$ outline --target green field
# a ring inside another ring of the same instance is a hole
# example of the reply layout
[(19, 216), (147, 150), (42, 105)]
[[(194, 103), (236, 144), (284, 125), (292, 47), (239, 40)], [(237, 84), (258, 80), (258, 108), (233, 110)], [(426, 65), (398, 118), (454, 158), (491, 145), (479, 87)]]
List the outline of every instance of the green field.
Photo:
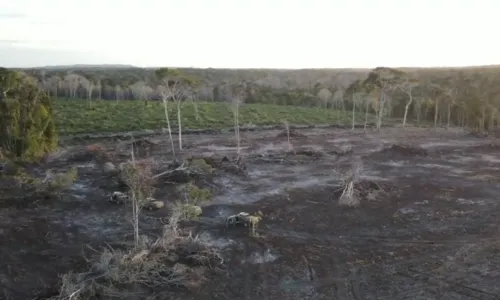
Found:
[[(152, 102), (146, 107), (142, 101), (92, 101), (92, 110), (88, 106), (88, 102), (84, 100), (73, 100), (59, 99), (54, 101), (55, 118), (58, 131), (62, 135), (69, 135), (83, 133), (114, 132), (132, 131), (148, 129), (158, 129), (166, 127), (164, 109), (161, 102)], [(286, 120), (291, 124), (314, 124), (351, 123), (351, 115), (336, 110), (290, 106), (259, 104), (246, 104), (240, 108), (240, 125), (269, 125), (282, 124), (282, 120)], [(182, 105), (182, 129), (221, 128), (228, 128), (233, 126), (233, 117), (231, 109), (226, 103), (216, 102), (198, 102), (199, 120), (196, 120), (194, 105), (188, 102)], [(177, 117), (174, 103), (169, 103), (169, 113), (172, 129), (177, 128)], [(364, 118), (360, 112), (356, 119), (360, 121)]]

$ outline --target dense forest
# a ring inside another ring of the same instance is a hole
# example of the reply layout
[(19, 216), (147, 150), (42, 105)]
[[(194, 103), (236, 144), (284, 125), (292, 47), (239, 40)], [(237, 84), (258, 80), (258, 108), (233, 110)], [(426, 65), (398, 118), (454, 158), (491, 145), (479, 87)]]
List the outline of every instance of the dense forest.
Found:
[[(424, 121), (434, 122), (434, 124), (468, 126), (483, 130), (496, 126), (500, 118), (498, 111), (500, 107), (500, 67), (490, 66), (486, 67), (452, 68), (406, 68), (396, 69), (380, 67), (372, 70), (366, 69), (312, 69), (290, 70), (262, 69), (175, 69), (181, 73), (196, 80), (196, 84), (185, 88), (183, 94), (186, 100), (213, 101), (231, 101), (233, 87), (238, 85), (244, 103), (264, 103), (284, 105), (315, 106), (331, 109), (374, 113), (381, 118), (386, 116), (400, 118), (417, 123)], [(161, 91), (166, 81), (158, 75), (158, 70), (128, 66), (92, 66), (79, 65), (75, 66), (48, 67), (21, 70), (48, 93), (51, 97), (66, 98), (82, 98), (90, 100), (141, 100), (145, 102), (161, 99)]]

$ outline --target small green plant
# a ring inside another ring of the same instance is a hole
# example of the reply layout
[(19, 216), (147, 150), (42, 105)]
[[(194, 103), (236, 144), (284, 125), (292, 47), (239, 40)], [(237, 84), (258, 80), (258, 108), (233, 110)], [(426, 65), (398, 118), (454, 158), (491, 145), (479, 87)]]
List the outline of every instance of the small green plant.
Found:
[(123, 181), (129, 188), (132, 206), (132, 221), (134, 229), (134, 241), (135, 247), (139, 247), (139, 214), (141, 210), (148, 202), (147, 198), (152, 196), (154, 192), (154, 186), (155, 180), (152, 173), (152, 161), (148, 160), (135, 161), (132, 148), (131, 154), (132, 160), (129, 162), (123, 165), (120, 175)]
[(31, 175), (23, 168), (18, 166), (14, 164), (11, 165), (13, 165), (15, 169), (13, 171), (13, 177), (16, 181), (19, 186), (25, 186), (30, 187), (28, 186), (35, 187), (40, 187), (41, 185), (42, 180)]
[(198, 218), (202, 213), (202, 208), (199, 206), (191, 204), (184, 204), (182, 205), (182, 209), (183, 217), (187, 220), (193, 220)]
[(210, 190), (206, 188), (200, 188), (196, 186), (196, 185), (192, 183), (188, 183), (186, 187), (187, 197), (188, 202), (197, 205), (204, 203), (212, 199), (212, 195)]
[(72, 167), (69, 171), (65, 172), (57, 173), (53, 175), (52, 180), (48, 181), (48, 185), (49, 189), (57, 191), (63, 190), (71, 187), (76, 180), (78, 176), (78, 172), (76, 167)]
[(48, 170), (44, 179), (42, 180), (38, 178), (33, 177), (22, 170), (19, 171), (16, 177), (19, 183), (27, 185), (34, 188), (36, 193), (40, 193), (46, 197), (53, 197), (53, 196), (61, 198), (64, 191), (68, 189), (73, 185), (76, 180), (78, 176), (78, 172), (76, 167), (72, 167), (71, 169), (66, 172), (61, 172), (55, 173), (51, 170)]

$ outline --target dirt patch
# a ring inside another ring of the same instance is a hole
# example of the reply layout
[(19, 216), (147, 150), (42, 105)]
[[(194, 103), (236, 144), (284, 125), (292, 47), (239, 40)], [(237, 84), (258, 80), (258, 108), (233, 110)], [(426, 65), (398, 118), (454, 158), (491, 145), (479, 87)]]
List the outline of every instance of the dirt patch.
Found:
[(291, 130), (284, 130), (280, 132), (276, 135), (276, 138), (282, 139), (285, 138), (285, 139), (289, 137), (289, 138), (293, 138), (295, 139), (299, 138), (301, 139), (305, 139), (308, 137), (294, 129), (289, 129)]
[(372, 153), (369, 157), (375, 158), (390, 157), (394, 158), (395, 157), (425, 157), (429, 155), (428, 151), (425, 149), (417, 146), (403, 145), (399, 144), (395, 144), (390, 147), (383, 149), (377, 152)]

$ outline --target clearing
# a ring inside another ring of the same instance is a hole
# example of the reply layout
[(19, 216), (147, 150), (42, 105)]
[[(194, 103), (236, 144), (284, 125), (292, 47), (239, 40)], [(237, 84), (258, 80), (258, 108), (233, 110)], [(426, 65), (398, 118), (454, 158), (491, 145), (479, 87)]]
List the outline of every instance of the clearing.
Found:
[[(246, 165), (246, 174), (217, 169), (211, 178), (196, 178), (197, 184), (211, 189), (213, 197), (198, 220), (185, 223), (182, 227), (191, 229), (204, 244), (216, 249), (225, 260), (215, 271), (206, 266), (197, 268), (207, 274), (204, 283), (190, 289), (174, 288), (160, 299), (471, 299), (499, 299), (500, 295), (500, 245), (499, 236), (500, 214), (498, 196), (500, 192), (500, 146), (492, 139), (474, 137), (462, 131), (388, 128), (379, 133), (331, 129), (299, 129), (290, 139), (294, 152), (288, 151), (287, 139), (277, 130), (242, 132), (242, 152)], [(27, 167), (32, 174), (43, 174), (46, 169), (65, 170), (77, 166), (79, 175), (71, 189), (65, 192), (62, 200), (36, 201), (15, 193), (15, 188), (2, 187), (0, 218), (1, 258), (0, 267), (1, 299), (42, 299), (58, 294), (59, 276), (70, 271), (81, 272), (89, 268), (84, 258), (94, 260), (104, 248), (119, 249), (132, 240), (131, 207), (109, 203), (105, 196), (121, 188), (112, 183), (95, 156), (82, 154), (90, 148), (85, 145), (71, 145), (41, 165)], [(212, 135), (185, 135), (183, 157), (235, 157), (235, 142), (232, 134)], [(361, 202), (358, 207), (340, 206), (338, 200), (342, 190), (339, 174), (350, 168), (353, 157), (359, 157), (363, 166), (356, 184)], [(151, 136), (147, 152), (139, 146), (138, 160), (145, 155), (154, 160), (160, 172), (173, 159), (165, 136)], [(160, 210), (141, 212), (140, 231), (154, 240), (159, 235), (169, 212), (168, 205)], [(241, 211), (254, 213), (260, 210), (264, 216), (257, 229), (257, 236), (251, 236), (244, 227), (225, 228), (225, 218)], [(104, 151), (116, 164), (129, 158), (130, 140), (108, 140), (101, 142)], [(168, 202), (179, 199), (178, 184), (166, 180), (157, 185), (156, 198)], [(106, 296), (99, 299), (154, 299), (139, 293), (134, 295)]]

